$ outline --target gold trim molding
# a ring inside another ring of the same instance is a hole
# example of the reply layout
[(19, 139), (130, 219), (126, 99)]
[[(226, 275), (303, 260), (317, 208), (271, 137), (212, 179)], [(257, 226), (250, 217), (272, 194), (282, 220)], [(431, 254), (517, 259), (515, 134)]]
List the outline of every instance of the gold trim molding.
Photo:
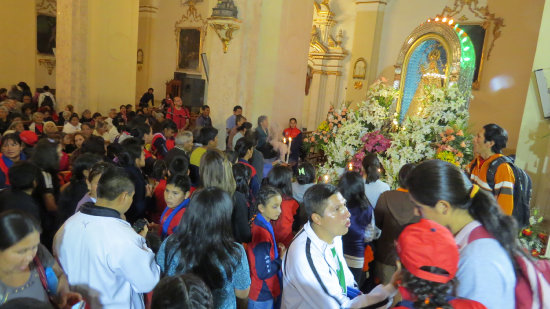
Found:
[(38, 59), (39, 64), (46, 67), (47, 71), (48, 71), (48, 75), (52, 75), (53, 71), (54, 68), (55, 70), (56, 64), (56, 60), (54, 59)]
[(36, 10), (38, 14), (42, 15), (46, 15), (55, 17), (57, 14), (57, 4), (55, 0), (40, 0), (40, 2), (36, 4)]
[(212, 18), (208, 18), (208, 23), (214, 30), (218, 36), (222, 43), (224, 53), (227, 53), (229, 44), (233, 38), (233, 33), (241, 28), (238, 24), (242, 22), (238, 19), (232, 18), (210, 17)]
[(466, 9), (472, 13), (481, 20), (481, 23), (489, 23), (489, 26), (486, 28), (488, 32), (492, 33), (492, 37), (485, 39), (490, 41), (489, 48), (487, 49), (486, 58), (489, 60), (496, 41), (502, 34), (501, 28), (505, 26), (503, 17), (498, 17), (493, 13), (490, 12), (488, 5), (484, 6), (479, 6), (479, 0), (455, 0), (453, 7), (446, 6), (441, 14), (443, 16), (448, 16), (453, 17), (460, 22), (466, 24), (480, 23), (480, 20), (469, 20), (463, 13), (461, 17), (456, 17)]

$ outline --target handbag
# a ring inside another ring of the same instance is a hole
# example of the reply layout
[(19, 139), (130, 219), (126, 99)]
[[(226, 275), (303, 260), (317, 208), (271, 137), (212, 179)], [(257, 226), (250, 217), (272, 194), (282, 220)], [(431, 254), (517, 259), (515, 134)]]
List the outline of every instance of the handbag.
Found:
[(381, 230), (376, 226), (375, 221), (374, 212), (371, 217), (371, 221), (367, 226), (364, 233), (364, 241), (367, 243), (371, 242), (381, 237)]

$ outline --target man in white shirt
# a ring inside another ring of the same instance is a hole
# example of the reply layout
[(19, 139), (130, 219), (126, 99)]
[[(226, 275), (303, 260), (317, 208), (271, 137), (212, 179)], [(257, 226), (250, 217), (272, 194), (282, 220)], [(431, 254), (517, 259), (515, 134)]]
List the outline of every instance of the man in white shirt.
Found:
[(54, 95), (50, 92), (50, 90), (49, 86), (44, 86), (43, 88), (44, 92), (40, 93), (38, 100), (38, 105), (40, 108), (43, 102), (46, 97), (50, 97), (51, 100), (53, 104), (53, 106), (52, 107), (54, 111), (56, 107), (56, 103)]
[(114, 168), (102, 174), (98, 184), (96, 205), (90, 202), (83, 205), (79, 212), (69, 218), (56, 234), (54, 241), (54, 253), (67, 275), (70, 286), (81, 293), (92, 308), (115, 309), (144, 309), (142, 293), (150, 292), (155, 286), (159, 280), (160, 270), (154, 259), (154, 254), (147, 246), (143, 236), (147, 234), (147, 227), (138, 235), (121, 216), (128, 210), (131, 204), (135, 189), (133, 184), (129, 177), (122, 169)]
[(346, 234), (351, 224), (349, 211), (346, 206), (346, 201), (333, 185), (325, 184), (317, 184), (308, 189), (304, 195), (304, 204), (309, 221), (293, 240), (283, 260), (283, 286), (282, 309), (331, 308), (361, 308), (371, 306), (368, 308), (386, 308), (390, 303), (391, 298), (396, 292), (397, 275), (393, 276), (391, 283), (385, 286), (379, 285), (368, 294), (362, 294), (357, 290), (353, 275), (349, 269), (343, 256), (343, 252), (341, 236)]

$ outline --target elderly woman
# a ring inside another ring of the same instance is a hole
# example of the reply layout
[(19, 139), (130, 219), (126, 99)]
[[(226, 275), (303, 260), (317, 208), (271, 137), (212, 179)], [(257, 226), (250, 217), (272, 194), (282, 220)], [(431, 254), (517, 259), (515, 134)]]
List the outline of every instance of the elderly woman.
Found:
[(7, 211), (0, 214), (0, 261), (0, 305), (13, 299), (22, 298), (32, 298), (45, 303), (51, 302), (62, 308), (69, 303), (81, 300), (81, 294), (70, 292), (66, 276), (57, 262), (44, 246), (40, 244), (40, 226), (34, 219), (22, 212), (16, 211)]

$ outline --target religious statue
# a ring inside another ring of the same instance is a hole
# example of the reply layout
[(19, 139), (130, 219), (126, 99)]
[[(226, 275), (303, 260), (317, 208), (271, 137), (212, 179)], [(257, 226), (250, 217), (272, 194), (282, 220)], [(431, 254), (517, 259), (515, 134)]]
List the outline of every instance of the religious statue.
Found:
[(428, 55), (427, 59), (428, 65), (421, 64), (419, 69), (421, 74), (421, 78), (414, 96), (408, 109), (407, 114), (409, 116), (419, 114), (422, 110), (422, 100), (425, 95), (425, 90), (427, 86), (434, 86), (438, 88), (442, 88), (444, 84), (445, 74), (445, 64), (443, 67), (442, 72), (438, 65), (441, 56), (440, 51), (437, 47), (433, 47), (435, 48)]

